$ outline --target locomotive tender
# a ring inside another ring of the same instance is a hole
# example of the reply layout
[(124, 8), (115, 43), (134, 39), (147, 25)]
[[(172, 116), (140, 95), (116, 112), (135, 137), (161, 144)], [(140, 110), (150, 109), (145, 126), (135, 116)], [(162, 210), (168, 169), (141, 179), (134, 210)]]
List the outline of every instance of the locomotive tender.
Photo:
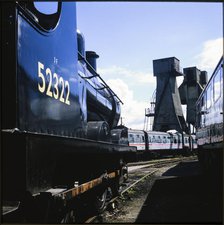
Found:
[(212, 171), (215, 169), (219, 171), (215, 173), (222, 174), (223, 152), (223, 89), (224, 91), (223, 82), (223, 56), (222, 56), (215, 69), (209, 81), (200, 96), (196, 104), (197, 119), (196, 136), (198, 144), (198, 158), (201, 164), (205, 171)]
[[(125, 169), (125, 162), (131, 160), (137, 149), (133, 147), (110, 143), (110, 130), (117, 125), (120, 114), (120, 100), (99, 75), (96, 71), (96, 52), (85, 52), (85, 44), (83, 35), (77, 31), (76, 20), (76, 7), (74, 2), (1, 2), (2, 40), (1, 44), (2, 54), (2, 76), (1, 81), (2, 107), (2, 177), (3, 222), (11, 221), (16, 222), (73, 222), (77, 196), (87, 196), (89, 202), (101, 210), (105, 202), (108, 186), (116, 194)], [(5, 203), (10, 202), (10, 207)]]

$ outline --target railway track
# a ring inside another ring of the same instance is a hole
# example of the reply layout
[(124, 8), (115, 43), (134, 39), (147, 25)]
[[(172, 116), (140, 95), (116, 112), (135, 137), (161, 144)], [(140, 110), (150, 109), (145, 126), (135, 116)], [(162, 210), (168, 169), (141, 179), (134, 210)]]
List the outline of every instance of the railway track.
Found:
[[(150, 179), (156, 172), (160, 170), (161, 167), (175, 165), (175, 164), (183, 161), (188, 160), (196, 159), (195, 155), (190, 157), (182, 157), (157, 160), (153, 160), (145, 162), (141, 162), (129, 163), (128, 166), (129, 177), (127, 181), (121, 186), (120, 193), (119, 195), (109, 200), (106, 204), (105, 211), (109, 208), (115, 208), (116, 206), (116, 201), (123, 198), (123, 196), (133, 189), (133, 188), (141, 182), (146, 179)], [(102, 214), (97, 214), (99, 215), (94, 215), (85, 220), (84, 223), (98, 223), (102, 222)]]

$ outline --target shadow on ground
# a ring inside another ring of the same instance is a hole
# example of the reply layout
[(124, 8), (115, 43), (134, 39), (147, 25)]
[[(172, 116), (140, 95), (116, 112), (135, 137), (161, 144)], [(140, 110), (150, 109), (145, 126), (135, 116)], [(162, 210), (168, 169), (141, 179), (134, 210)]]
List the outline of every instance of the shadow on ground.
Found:
[(136, 223), (199, 223), (206, 224), (211, 223), (213, 224), (222, 223), (223, 215), (222, 205), (223, 201), (222, 190), (222, 181), (215, 178), (209, 178), (201, 173), (200, 168), (197, 161), (183, 162), (165, 172), (160, 178), (156, 180), (137, 218)]

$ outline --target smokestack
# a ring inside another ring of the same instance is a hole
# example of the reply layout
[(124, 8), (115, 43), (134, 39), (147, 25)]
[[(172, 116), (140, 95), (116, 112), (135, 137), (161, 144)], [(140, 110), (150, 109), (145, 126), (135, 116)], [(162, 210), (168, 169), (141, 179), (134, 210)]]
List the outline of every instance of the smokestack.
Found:
[(97, 68), (96, 59), (99, 58), (99, 55), (95, 54), (97, 53), (93, 51), (86, 51), (86, 59), (89, 63), (95, 70), (95, 72)]

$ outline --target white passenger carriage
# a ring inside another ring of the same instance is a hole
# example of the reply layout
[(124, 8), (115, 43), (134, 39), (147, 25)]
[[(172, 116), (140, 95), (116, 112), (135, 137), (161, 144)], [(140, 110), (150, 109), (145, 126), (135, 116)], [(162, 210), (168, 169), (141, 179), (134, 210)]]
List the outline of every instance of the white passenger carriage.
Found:
[[(128, 129), (128, 142), (129, 146), (136, 146), (137, 148), (138, 153), (144, 153), (144, 154), (143, 158), (149, 155), (152, 157), (156, 156), (169, 155), (188, 154), (190, 153), (192, 149), (197, 147), (195, 143), (195, 136), (194, 138), (189, 135), (185, 134), (182, 134), (174, 130), (171, 130), (167, 132), (153, 131), (147, 131), (132, 129)], [(193, 141), (194, 139), (194, 143), (193, 145)]]
[(129, 129), (128, 132), (128, 136), (129, 146), (135, 146), (137, 147), (137, 151), (145, 151), (146, 149), (146, 134), (143, 130), (139, 130)]
[(155, 151), (169, 149), (171, 148), (171, 139), (170, 134), (163, 132), (149, 131), (147, 132), (148, 136), (148, 149), (151, 150), (157, 150)]

